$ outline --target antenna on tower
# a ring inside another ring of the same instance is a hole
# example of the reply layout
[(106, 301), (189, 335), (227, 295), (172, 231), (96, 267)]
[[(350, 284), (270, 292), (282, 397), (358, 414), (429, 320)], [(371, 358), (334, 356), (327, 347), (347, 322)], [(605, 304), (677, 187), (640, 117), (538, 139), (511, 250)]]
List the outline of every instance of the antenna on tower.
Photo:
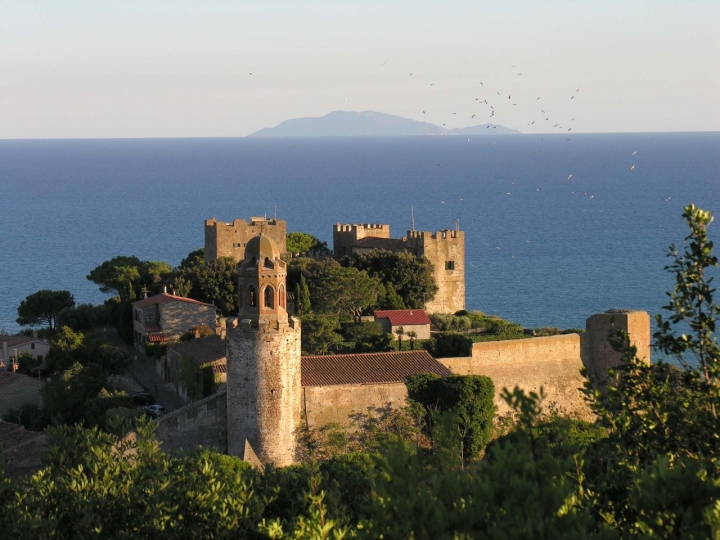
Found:
[(275, 204), (274, 209), (274, 220), (277, 220), (277, 207)]
[(411, 230), (414, 231), (415, 231), (415, 227), (414, 212), (414, 207), (411, 206)]
[(457, 218), (456, 223), (456, 231), (459, 231), (460, 229), (459, 224), (459, 220), (460, 222), (459, 218)]

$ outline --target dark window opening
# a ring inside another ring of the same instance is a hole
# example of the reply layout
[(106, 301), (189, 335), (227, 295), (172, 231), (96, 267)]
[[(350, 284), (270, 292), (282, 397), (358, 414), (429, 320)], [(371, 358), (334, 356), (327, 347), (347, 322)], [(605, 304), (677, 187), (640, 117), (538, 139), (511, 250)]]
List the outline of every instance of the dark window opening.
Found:
[(257, 301), (255, 288), (251, 286), (248, 290), (249, 302), (250, 307), (256, 307), (257, 305)]
[(455, 261), (446, 261), (445, 264), (445, 269), (448, 270), (455, 270)]
[(274, 309), (274, 290), (272, 286), (267, 286), (264, 291), (264, 304), (266, 308)]

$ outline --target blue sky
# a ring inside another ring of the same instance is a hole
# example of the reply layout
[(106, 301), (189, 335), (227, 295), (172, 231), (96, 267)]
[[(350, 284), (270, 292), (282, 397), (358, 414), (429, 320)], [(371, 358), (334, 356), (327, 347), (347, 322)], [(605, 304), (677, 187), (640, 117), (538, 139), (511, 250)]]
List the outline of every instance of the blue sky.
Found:
[(576, 132), (679, 131), (720, 130), (720, 1), (611, 1), (339, 2), (121, 1), (0, 1), (0, 138), (149, 137), (242, 136), (292, 117), (322, 116), (334, 110), (373, 110), (455, 127), (493, 122), (531, 134), (571, 128)]

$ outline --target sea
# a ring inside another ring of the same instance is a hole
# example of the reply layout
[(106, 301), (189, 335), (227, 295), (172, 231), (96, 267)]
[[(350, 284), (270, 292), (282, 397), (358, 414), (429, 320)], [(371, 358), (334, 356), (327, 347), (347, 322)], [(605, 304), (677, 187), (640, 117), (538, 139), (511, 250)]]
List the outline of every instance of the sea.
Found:
[[(77, 302), (102, 303), (108, 296), (85, 277), (96, 266), (117, 255), (134, 255), (144, 260), (161, 260), (176, 265), (190, 252), (204, 245), (204, 219), (230, 220), (258, 215), (287, 220), (288, 230), (308, 232), (332, 244), (332, 226), (337, 223), (389, 223), (393, 237), (402, 237), (413, 227), (426, 231), (459, 228), (465, 232), (467, 308), (501, 316), (529, 327), (583, 327), (586, 317), (616, 307), (661, 312), (674, 278), (664, 269), (670, 244), (681, 245), (688, 231), (682, 218), (683, 206), (690, 203), (720, 213), (720, 132), (697, 133), (668, 133), (360, 138), (264, 138), (48, 140), (0, 140), (0, 329), (16, 333), (17, 306), (25, 296), (41, 289), (70, 289)], [(720, 240), (720, 223), (710, 227), (710, 238)]]

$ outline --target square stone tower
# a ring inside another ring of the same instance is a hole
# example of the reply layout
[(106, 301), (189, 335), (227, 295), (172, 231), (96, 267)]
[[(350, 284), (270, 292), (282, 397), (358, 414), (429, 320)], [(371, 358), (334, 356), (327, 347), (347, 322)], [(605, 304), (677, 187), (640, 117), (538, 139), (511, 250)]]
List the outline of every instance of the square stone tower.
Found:
[(215, 218), (205, 221), (205, 261), (210, 262), (222, 257), (232, 257), (237, 261), (242, 261), (248, 241), (262, 233), (273, 239), (282, 253), (286, 253), (286, 221), (261, 217), (251, 217), (249, 221), (241, 219), (236, 219), (232, 222), (218, 222)]
[(422, 231), (409, 230), (407, 234), (407, 243), (411, 252), (420, 257), (424, 256), (433, 263), (435, 278), (438, 290), (433, 300), (426, 302), (425, 308), (428, 313), (454, 313), (465, 308), (465, 265), (464, 232), (460, 230), (451, 230), (445, 229), (434, 233)]

